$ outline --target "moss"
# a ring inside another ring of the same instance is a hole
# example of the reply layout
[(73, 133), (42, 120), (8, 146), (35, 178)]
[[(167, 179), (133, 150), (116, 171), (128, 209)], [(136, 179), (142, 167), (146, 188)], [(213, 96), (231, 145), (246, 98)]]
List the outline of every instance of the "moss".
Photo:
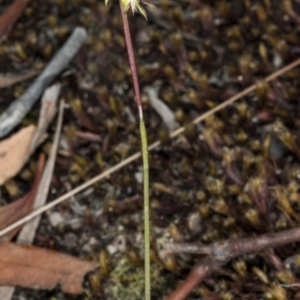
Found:
[[(111, 273), (109, 283), (105, 287), (105, 293), (109, 299), (136, 300), (140, 300), (142, 295), (144, 295), (144, 269), (140, 265), (134, 264), (126, 257), (123, 257), (119, 262), (115, 268)], [(151, 264), (151, 289), (153, 298), (161, 297), (161, 291), (167, 291), (167, 284), (165, 276), (162, 276), (162, 267), (157, 264)]]

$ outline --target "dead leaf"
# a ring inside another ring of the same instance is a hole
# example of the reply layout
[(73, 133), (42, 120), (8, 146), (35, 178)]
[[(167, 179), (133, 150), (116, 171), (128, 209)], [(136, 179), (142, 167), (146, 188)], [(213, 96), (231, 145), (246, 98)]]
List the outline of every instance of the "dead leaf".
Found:
[(28, 71), (27, 73), (16, 75), (1, 74), (0, 77), (0, 88), (8, 87), (14, 84), (24, 81), (33, 77), (35, 76), (40, 72), (34, 71)]
[[(46, 165), (40, 182), (38, 188), (33, 205), (33, 209), (37, 208), (45, 204), (49, 190), (50, 185), (52, 177), (57, 151), (63, 119), (64, 101), (62, 101), (60, 106), (58, 119), (56, 129), (52, 146), (49, 155), (48, 160)], [(40, 220), (40, 215), (30, 222), (26, 223), (22, 228), (18, 236), (17, 241), (27, 245), (32, 243)], [(0, 286), (0, 300), (9, 300), (13, 298), (15, 287), (13, 286)], [(50, 103), (53, 104), (53, 102)]]
[(158, 182), (153, 182), (152, 185), (154, 189), (161, 191), (165, 193), (167, 193), (173, 195), (174, 195), (174, 194), (173, 190), (162, 183)]
[(8, 35), (12, 27), (17, 20), (21, 15), (27, 4), (28, 4), (29, 0), (14, 0), (13, 2), (8, 8), (0, 17), (0, 39), (4, 36)]
[(24, 246), (11, 243), (5, 243), (0, 248), (0, 285), (16, 285), (28, 288), (39, 289), (52, 289), (59, 283), (63, 292), (73, 294), (80, 294), (83, 292), (82, 285), (83, 278), (85, 274), (94, 270), (97, 266), (96, 262), (88, 261), (57, 252), (32, 246)]
[(99, 142), (97, 143), (103, 142), (103, 140), (101, 136), (97, 134), (91, 133), (93, 132), (79, 131), (77, 130), (75, 133), (75, 134), (77, 137), (82, 139), (85, 140), (93, 142)]
[(57, 102), (61, 87), (61, 84), (55, 84), (45, 90), (41, 102), (41, 108), (37, 128), (32, 125), (22, 129), (17, 133), (11, 137), (0, 142), (0, 186), (4, 184), (8, 180), (16, 175), (21, 169), (27, 161), (30, 156), (42, 141), (45, 136), (45, 133), (57, 110)]
[(43, 140), (46, 131), (49, 125), (53, 119), (57, 110), (57, 103), (59, 95), (61, 88), (61, 84), (57, 83), (47, 88), (43, 94), (41, 101), (41, 106), (37, 128), (31, 143), (30, 148), (28, 155), (31, 155), (34, 151), (40, 144)]
[[(43, 171), (45, 162), (45, 156), (43, 153), (40, 157), (34, 181), (30, 191), (26, 195), (19, 199), (7, 205), (0, 207), (0, 230), (8, 226), (28, 214), (32, 209), (33, 204), (35, 197)], [(0, 244), (10, 239), (18, 232), (19, 228), (17, 228), (7, 234), (0, 239)]]
[(28, 153), (31, 142), (36, 129), (36, 126), (31, 125), (22, 129), (11, 137), (0, 142), (0, 187), (3, 183), (17, 174), (23, 166), (27, 158)]

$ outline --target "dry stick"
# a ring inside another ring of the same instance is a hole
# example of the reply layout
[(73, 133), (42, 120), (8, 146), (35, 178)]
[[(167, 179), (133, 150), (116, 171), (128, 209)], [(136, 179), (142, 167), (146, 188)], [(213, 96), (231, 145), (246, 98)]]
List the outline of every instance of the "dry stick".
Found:
[(295, 229), (286, 230), (279, 233), (272, 233), (250, 238), (232, 239), (222, 242), (218, 242), (208, 246), (200, 246), (189, 244), (166, 244), (166, 253), (184, 253), (205, 254), (209, 255), (195, 266), (185, 281), (169, 296), (168, 300), (184, 300), (192, 290), (208, 275), (221, 267), (229, 261), (238, 256), (253, 252), (257, 252), (266, 248), (282, 246), (283, 245), (300, 240), (300, 228), (293, 228)]
[(71, 35), (61, 49), (57, 53), (39, 76), (35, 80), (32, 84), (19, 98), (12, 102), (6, 111), (0, 115), (0, 139), (9, 133), (17, 126), (39, 98), (44, 90), (65, 68), (70, 61), (75, 55), (87, 38), (87, 31), (82, 27), (76, 27)]
[[(0, 237), (37, 216), (55, 206), (87, 188), (99, 181), (105, 178), (107, 178), (112, 174), (125, 166), (130, 163), (141, 157), (141, 152), (138, 152), (133, 155), (122, 161), (111, 168), (98, 175), (91, 179), (87, 182), (81, 185), (76, 188), (44, 206), (40, 208), (23, 218), (0, 231)], [(253, 85), (248, 88), (207, 112), (193, 120), (192, 123), (196, 124), (208, 117), (219, 111), (225, 107), (231, 104), (255, 89), (256, 85)], [(271, 75), (264, 79), (268, 82), (282, 75), (286, 72), (290, 70), (300, 64), (300, 58), (294, 62), (283, 68), (275, 72)], [(184, 131), (184, 127), (181, 127), (170, 134), (171, 137), (174, 137), (180, 134)], [(154, 149), (161, 145), (161, 141), (156, 141), (148, 147), (149, 151)]]
[(39, 114), (39, 117), (36, 129), (30, 145), (28, 159), (45, 138), (47, 129), (52, 121), (57, 111), (57, 104), (61, 88), (61, 84), (56, 83), (46, 89), (41, 99), (41, 106)]
[[(59, 109), (58, 118), (55, 132), (53, 142), (48, 159), (47, 163), (45, 167), (43, 175), (41, 179), (39, 188), (38, 189), (34, 205), (34, 209), (41, 207), (45, 204), (49, 191), (54, 169), (57, 153), (62, 125), (63, 123), (64, 101), (62, 100), (60, 104)], [(37, 228), (41, 217), (36, 217), (35, 219), (28, 223), (22, 229), (19, 234), (18, 238), (18, 242), (27, 243), (32, 243)]]
[(158, 94), (158, 89), (154, 87), (144, 87), (144, 91), (148, 94), (149, 102), (152, 107), (161, 118), (170, 133), (172, 133), (175, 129), (179, 127), (179, 125), (176, 120), (174, 112), (161, 100), (159, 99)]
[[(47, 163), (42, 176), (38, 190), (35, 198), (35, 202), (34, 206), (36, 207), (36, 203), (39, 206), (43, 205), (46, 201), (53, 173), (54, 165), (55, 163), (60, 134), (62, 126), (64, 104), (63, 100), (60, 105), (58, 119), (53, 143)], [(23, 243), (32, 244), (38, 225), (39, 225), (40, 217), (38, 216), (33, 220), (25, 225), (22, 229), (18, 236), (17, 241)], [(0, 300), (8, 300), (12, 299), (15, 287), (11, 286), (0, 286)]]

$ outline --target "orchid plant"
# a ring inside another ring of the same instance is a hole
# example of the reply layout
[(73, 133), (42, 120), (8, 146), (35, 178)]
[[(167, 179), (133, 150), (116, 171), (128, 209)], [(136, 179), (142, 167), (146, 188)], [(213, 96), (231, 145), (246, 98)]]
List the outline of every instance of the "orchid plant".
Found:
[[(145, 9), (141, 5), (141, 3), (152, 6), (152, 4), (142, 0), (119, 0), (122, 17), (124, 33), (128, 55), (135, 93), (135, 99), (138, 109), (140, 128), (141, 146), (143, 163), (144, 203), (144, 260), (145, 268), (144, 272), (145, 276), (145, 299), (150, 300), (151, 298), (150, 262), (150, 217), (149, 194), (149, 168), (148, 155), (147, 136), (146, 129), (143, 117), (143, 112), (138, 77), (136, 68), (134, 52), (132, 44), (130, 31), (127, 13), (130, 8), (133, 13), (139, 12), (147, 19), (146, 13)], [(106, 5), (111, 0), (105, 0)]]

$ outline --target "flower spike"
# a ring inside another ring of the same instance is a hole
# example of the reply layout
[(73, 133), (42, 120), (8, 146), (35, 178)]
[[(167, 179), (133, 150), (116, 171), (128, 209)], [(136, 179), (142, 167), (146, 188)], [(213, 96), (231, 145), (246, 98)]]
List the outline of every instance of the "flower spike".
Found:
[[(147, 19), (146, 11), (145, 10), (141, 5), (141, 3), (142, 3), (151, 7), (153, 7), (155, 6), (147, 1), (141, 0), (120, 0), (121, 3), (125, 11), (127, 12), (130, 7), (131, 9), (133, 14), (137, 11), (138, 11)], [(110, 0), (105, 0), (105, 4), (107, 5)]]

